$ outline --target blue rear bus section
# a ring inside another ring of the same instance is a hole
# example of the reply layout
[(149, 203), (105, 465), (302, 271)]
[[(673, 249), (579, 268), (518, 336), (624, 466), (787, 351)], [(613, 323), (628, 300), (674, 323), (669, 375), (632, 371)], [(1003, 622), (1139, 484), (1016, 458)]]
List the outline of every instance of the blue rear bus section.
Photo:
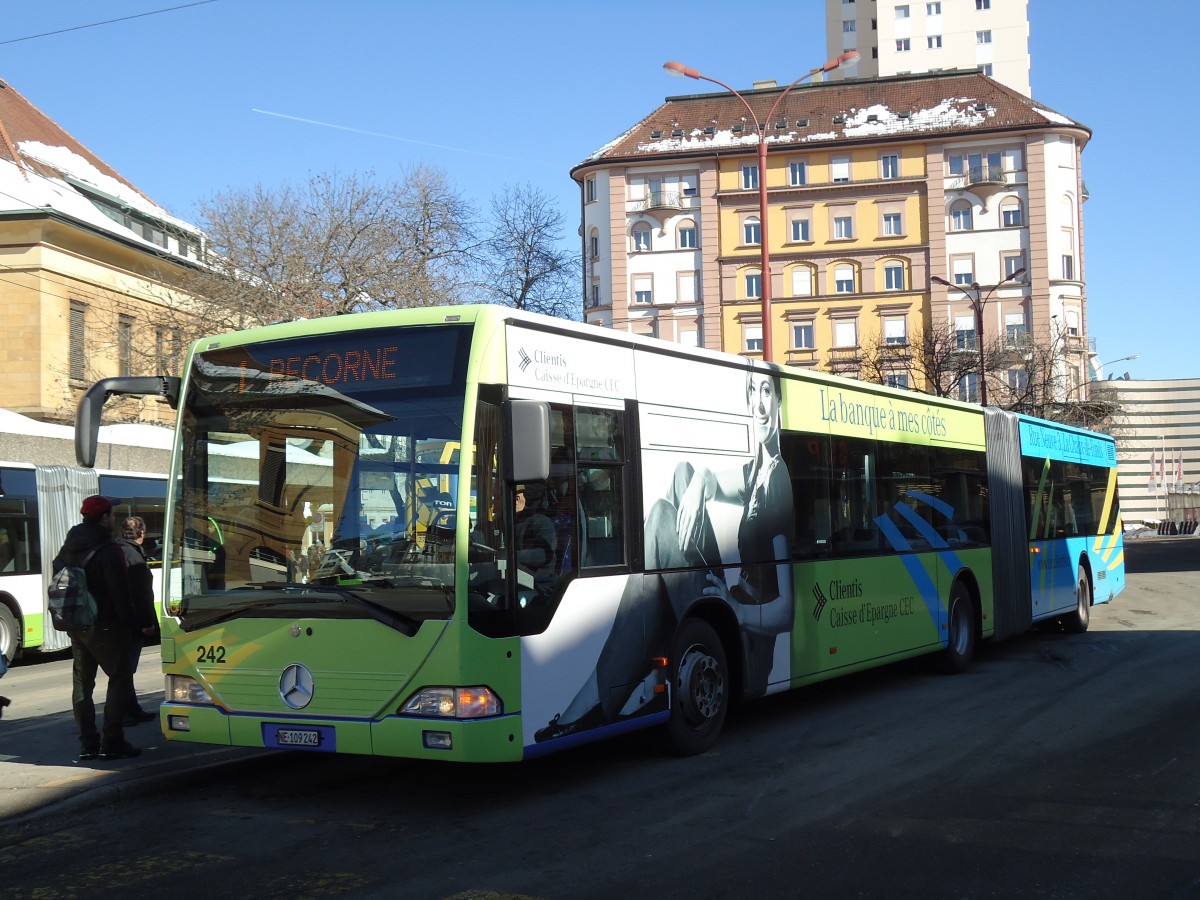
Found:
[(1108, 602), (1124, 589), (1123, 526), (1117, 489), (1117, 462), (1115, 441), (1109, 436), (1019, 416), (1019, 429), (1034, 621), (1068, 613), (1075, 609), (1077, 584), (1082, 572), (1088, 576), (1094, 603)]

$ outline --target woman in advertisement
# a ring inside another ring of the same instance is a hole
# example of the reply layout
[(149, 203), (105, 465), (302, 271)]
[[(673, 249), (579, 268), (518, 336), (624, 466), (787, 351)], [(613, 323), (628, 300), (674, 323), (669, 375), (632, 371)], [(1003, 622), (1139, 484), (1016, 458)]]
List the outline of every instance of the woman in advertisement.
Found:
[[(752, 456), (743, 465), (718, 471), (685, 458), (678, 461), (666, 495), (653, 503), (645, 520), (646, 569), (660, 572), (630, 579), (595, 670), (567, 707), (534, 735), (538, 742), (613, 723), (647, 709), (660, 675), (648, 669), (649, 656), (667, 654), (679, 623), (696, 602), (715, 596), (729, 605), (739, 622), (746, 659), (746, 696), (758, 696), (767, 692), (776, 658), (777, 636), (790, 633), (794, 615), (789, 554), (793, 524), (793, 504), (789, 474), (780, 452), (781, 398), (779, 377), (766, 372), (750, 371), (746, 379), (746, 395), (752, 435)], [(718, 519), (708, 504), (740, 504), (736, 533), (719, 533)], [(721, 550), (736, 541), (738, 566), (723, 570)], [(785, 652), (775, 681), (787, 680), (790, 666)]]

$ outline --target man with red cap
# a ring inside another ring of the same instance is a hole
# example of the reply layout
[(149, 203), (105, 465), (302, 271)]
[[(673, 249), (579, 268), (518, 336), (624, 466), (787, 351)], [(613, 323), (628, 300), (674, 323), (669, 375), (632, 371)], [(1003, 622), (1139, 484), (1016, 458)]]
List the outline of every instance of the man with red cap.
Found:
[[(97, 616), (94, 626), (70, 630), (73, 659), (73, 710), (79, 732), (80, 748), (79, 759), (122, 759), (136, 756), (142, 751), (125, 740), (123, 727), (128, 699), (133, 693), (133, 676), (130, 648), (133, 626), (146, 626), (153, 623), (136, 621), (139, 615), (130, 602), (131, 589), (124, 554), (114, 540), (112, 503), (102, 495), (86, 497), (81, 508), (82, 522), (69, 530), (63, 546), (53, 561), (53, 570), (57, 571), (65, 565), (83, 565), (89, 591), (96, 600)], [(108, 678), (102, 733), (97, 729), (96, 712), (92, 696), (98, 669), (102, 669)]]

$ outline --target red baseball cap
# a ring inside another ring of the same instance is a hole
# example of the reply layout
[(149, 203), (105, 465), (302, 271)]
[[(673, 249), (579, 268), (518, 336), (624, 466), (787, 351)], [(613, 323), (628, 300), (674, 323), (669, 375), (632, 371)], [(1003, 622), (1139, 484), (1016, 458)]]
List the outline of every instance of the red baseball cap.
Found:
[(107, 498), (100, 495), (94, 495), (86, 498), (83, 502), (80, 512), (82, 516), (89, 518), (96, 517), (100, 517), (108, 513), (112, 510), (112, 502)]

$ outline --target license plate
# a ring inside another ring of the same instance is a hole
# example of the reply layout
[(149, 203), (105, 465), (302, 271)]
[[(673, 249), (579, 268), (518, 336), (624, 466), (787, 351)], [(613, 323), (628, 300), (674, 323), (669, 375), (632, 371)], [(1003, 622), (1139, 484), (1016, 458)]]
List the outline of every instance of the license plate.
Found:
[(264, 746), (277, 749), (290, 749), (329, 752), (336, 752), (336, 732), (333, 726), (307, 726), (262, 724)]
[(288, 729), (279, 729), (276, 733), (276, 740), (282, 746), (315, 747), (320, 745), (320, 735), (317, 731)]

